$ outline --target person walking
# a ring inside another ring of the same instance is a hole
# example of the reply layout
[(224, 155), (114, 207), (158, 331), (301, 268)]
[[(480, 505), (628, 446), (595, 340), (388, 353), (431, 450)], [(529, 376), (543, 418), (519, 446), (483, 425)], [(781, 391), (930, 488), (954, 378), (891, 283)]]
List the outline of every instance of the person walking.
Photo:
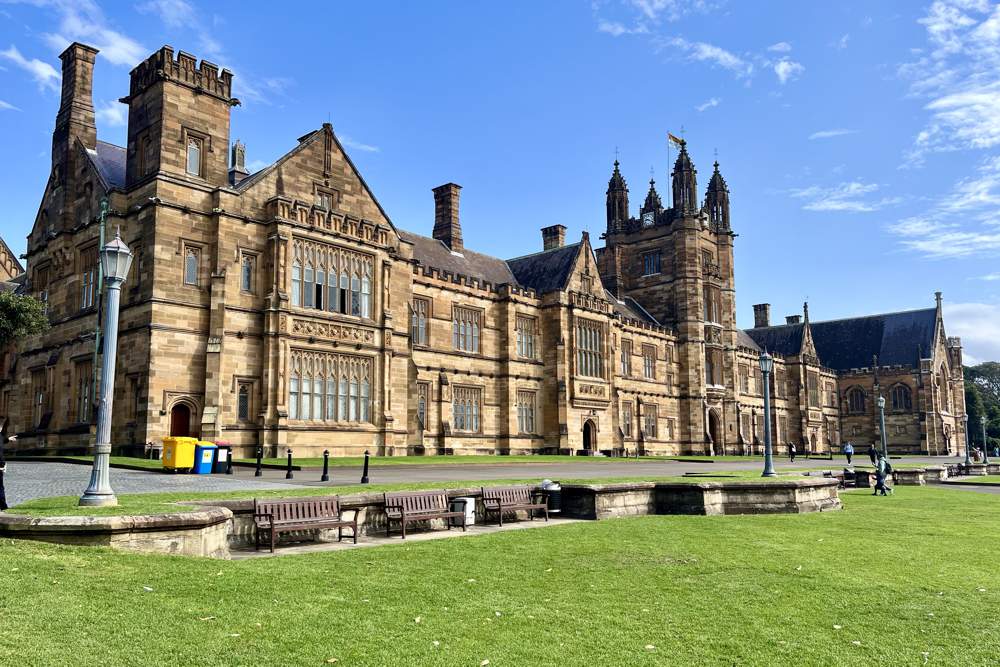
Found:
[(886, 496), (888, 490), (885, 482), (888, 471), (888, 464), (881, 452), (877, 454), (876, 473), (876, 484), (874, 493), (871, 495), (879, 495)]
[(6, 498), (4, 482), (4, 478), (6, 470), (6, 463), (4, 451), (4, 443), (6, 439), (6, 429), (7, 423), (6, 419), (0, 427), (0, 512), (5, 511), (9, 508)]
[(877, 466), (877, 459), (878, 451), (873, 442), (868, 449), (868, 455), (870, 459), (873, 466)]
[(847, 464), (850, 466), (852, 463), (852, 459), (854, 452), (854, 448), (852, 443), (849, 441), (843, 446), (843, 452), (846, 456)]
[(796, 447), (794, 443), (790, 442), (789, 445), (789, 456), (790, 462), (794, 462), (796, 454)]

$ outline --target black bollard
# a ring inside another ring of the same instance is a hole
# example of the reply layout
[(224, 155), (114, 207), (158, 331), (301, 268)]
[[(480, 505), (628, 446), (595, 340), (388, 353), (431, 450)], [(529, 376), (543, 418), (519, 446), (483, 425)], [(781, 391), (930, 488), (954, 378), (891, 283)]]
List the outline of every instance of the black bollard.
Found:
[(226, 469), (225, 474), (229, 475), (233, 475), (233, 450), (229, 448), (228, 452), (227, 465)]
[(292, 452), (291, 448), (287, 448), (287, 467), (286, 472), (285, 479), (293, 479), (292, 464)]
[(323, 455), (323, 470), (322, 475), (320, 481), (325, 482), (329, 481), (328, 466), (329, 454), (329, 450), (324, 450)]
[(362, 484), (368, 484), (369, 482), (368, 469), (369, 471), (369, 452), (367, 449), (364, 454), (364, 464), (362, 476), (361, 481)]
[(254, 475), (256, 477), (262, 476), (262, 465), (263, 451), (262, 447), (258, 447), (256, 453), (256, 467)]

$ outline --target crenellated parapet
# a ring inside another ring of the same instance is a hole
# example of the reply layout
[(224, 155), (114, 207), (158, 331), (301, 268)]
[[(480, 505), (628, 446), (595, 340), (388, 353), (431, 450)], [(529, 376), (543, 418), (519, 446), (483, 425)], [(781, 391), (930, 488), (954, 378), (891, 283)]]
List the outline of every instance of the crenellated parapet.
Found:
[(226, 69), (220, 70), (218, 66), (206, 60), (202, 60), (199, 65), (196, 57), (180, 50), (175, 60), (173, 47), (163, 46), (131, 71), (129, 96), (138, 95), (158, 81), (167, 80), (189, 87), (203, 93), (227, 100), (232, 100), (232, 73)]
[(295, 223), (326, 232), (332, 232), (382, 246), (388, 245), (391, 240), (390, 231), (385, 225), (334, 211), (298, 200), (279, 195), (268, 199), (265, 203), (266, 216), (268, 220), (290, 223)]

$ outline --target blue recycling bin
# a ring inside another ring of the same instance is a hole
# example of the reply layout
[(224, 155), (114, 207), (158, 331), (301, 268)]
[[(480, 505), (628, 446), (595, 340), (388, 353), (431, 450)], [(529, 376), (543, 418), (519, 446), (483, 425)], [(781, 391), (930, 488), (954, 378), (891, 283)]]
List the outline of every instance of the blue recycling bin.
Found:
[(192, 473), (197, 474), (211, 474), (217, 447), (215, 444), (207, 441), (199, 441), (195, 448), (195, 457)]

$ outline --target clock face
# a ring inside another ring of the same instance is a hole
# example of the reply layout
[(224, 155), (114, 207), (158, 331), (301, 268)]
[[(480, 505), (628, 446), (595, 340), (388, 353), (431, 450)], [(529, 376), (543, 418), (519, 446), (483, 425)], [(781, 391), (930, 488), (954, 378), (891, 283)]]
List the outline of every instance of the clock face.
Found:
[(642, 222), (643, 226), (652, 226), (655, 220), (655, 216), (654, 212), (650, 211), (643, 214), (642, 218)]

